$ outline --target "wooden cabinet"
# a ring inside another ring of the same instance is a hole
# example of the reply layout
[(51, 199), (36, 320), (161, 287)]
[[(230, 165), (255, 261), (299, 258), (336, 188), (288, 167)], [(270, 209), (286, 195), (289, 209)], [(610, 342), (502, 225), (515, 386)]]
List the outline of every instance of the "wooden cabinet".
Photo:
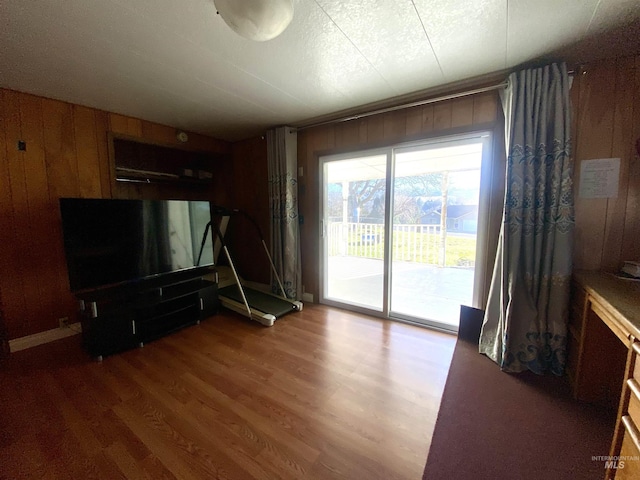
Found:
[(610, 325), (610, 314), (606, 313), (609, 307), (602, 307), (602, 302), (591, 294), (583, 283), (574, 282), (573, 290), (575, 294), (571, 309), (573, 320), (569, 323), (568, 346), (568, 376), (571, 382), (575, 399), (597, 404), (612, 411), (618, 408), (620, 393), (623, 385), (629, 345), (629, 340), (618, 327)]
[(140, 139), (116, 135), (112, 135), (110, 140), (116, 181), (123, 182), (148, 183), (174, 183), (196, 185), (210, 185), (214, 180), (216, 164), (224, 157), (210, 153), (185, 149), (153, 143), (145, 142)]
[(640, 479), (640, 342), (634, 339), (629, 357), (628, 373), (630, 377), (626, 381), (625, 389), (623, 389), (619, 413), (620, 417), (613, 443), (611, 455), (619, 457), (615, 474), (615, 479)]
[(570, 306), (568, 330), (567, 351), (567, 375), (575, 393), (576, 390), (576, 382), (579, 375), (580, 358), (581, 350), (587, 306), (587, 294), (583, 287), (577, 282), (573, 280), (571, 291), (571, 302)]
[(185, 326), (194, 324), (216, 313), (218, 308), (217, 281), (178, 273), (130, 284), (101, 289), (79, 295), (81, 317), (84, 346), (91, 356), (98, 358), (138, 346)]
[(617, 413), (608, 460), (604, 462), (604, 478), (609, 479), (621, 479), (640, 478), (640, 340), (640, 283), (621, 279), (607, 273), (582, 271), (574, 273), (568, 335), (568, 376), (576, 399), (598, 404)]
[(615, 471), (615, 480), (637, 480), (640, 476), (640, 441), (640, 434), (636, 425), (627, 415), (621, 418), (625, 428), (621, 447), (616, 460), (612, 460), (616, 466)]

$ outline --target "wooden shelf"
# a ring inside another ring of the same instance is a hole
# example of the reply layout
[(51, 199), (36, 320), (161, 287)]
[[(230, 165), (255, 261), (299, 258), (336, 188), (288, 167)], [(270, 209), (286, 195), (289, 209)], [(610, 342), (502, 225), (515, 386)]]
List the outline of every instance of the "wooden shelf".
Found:
[(181, 177), (175, 174), (153, 171), (137, 169), (119, 166), (116, 166), (116, 180), (148, 182), (152, 180), (156, 181), (157, 180), (177, 180)]
[(116, 181), (145, 184), (156, 184), (160, 183), (178, 185), (183, 184), (204, 186), (213, 184), (215, 163), (219, 158), (209, 153), (184, 150), (174, 147), (140, 142), (134, 139), (112, 136), (112, 150)]
[(212, 178), (203, 179), (162, 172), (135, 169), (126, 167), (116, 167), (116, 181), (123, 182), (146, 183), (173, 183), (177, 182), (204, 185), (210, 184), (212, 182)]

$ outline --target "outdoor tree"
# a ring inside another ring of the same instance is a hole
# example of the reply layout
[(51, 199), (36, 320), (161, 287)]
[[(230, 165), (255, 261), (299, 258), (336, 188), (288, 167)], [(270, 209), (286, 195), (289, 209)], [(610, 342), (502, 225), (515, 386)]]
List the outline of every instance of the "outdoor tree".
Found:
[(394, 222), (401, 224), (419, 224), (424, 213), (422, 209), (423, 202), (419, 201), (416, 197), (411, 196), (401, 193), (397, 193), (394, 197)]
[(439, 195), (441, 192), (441, 188), (443, 172), (432, 172), (422, 174), (396, 178), (394, 187), (396, 192), (401, 192), (413, 197), (421, 197)]
[[(421, 197), (426, 197), (440, 195), (443, 175), (441, 172), (403, 177), (397, 177), (394, 184), (395, 194), (395, 215), (411, 218), (414, 222), (418, 222), (420, 217), (418, 210), (422, 205)], [(377, 218), (379, 215), (382, 220), (384, 196), (386, 185), (385, 179), (372, 179), (360, 181), (349, 182), (349, 217), (354, 220), (356, 208), (360, 210), (360, 217)]]
[(359, 209), (361, 217), (372, 217), (375, 212), (375, 199), (383, 198), (386, 185), (385, 178), (381, 179), (374, 179), (349, 183), (349, 197), (350, 217), (355, 217), (355, 212)]
[(396, 177), (394, 185), (394, 220), (400, 223), (415, 224), (421, 223), (422, 216), (427, 212), (422, 211), (426, 202), (425, 198), (432, 198), (441, 195), (442, 176), (442, 172), (434, 172), (415, 175), (403, 177)]
[(342, 184), (333, 183), (328, 185), (326, 212), (329, 218), (342, 218), (343, 202)]

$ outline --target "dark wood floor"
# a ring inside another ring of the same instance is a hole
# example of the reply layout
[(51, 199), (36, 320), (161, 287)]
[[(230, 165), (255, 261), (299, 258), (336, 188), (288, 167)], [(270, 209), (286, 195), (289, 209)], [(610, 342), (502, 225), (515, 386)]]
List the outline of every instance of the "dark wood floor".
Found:
[(320, 306), (306, 306), (304, 311), (284, 317), (270, 329), (227, 312), (137, 349), (108, 357), (101, 363), (91, 361), (79, 348), (79, 335), (14, 354), (0, 366), (0, 479), (49, 478), (245, 479), (417, 479), (421, 477), (455, 341), (453, 336)]

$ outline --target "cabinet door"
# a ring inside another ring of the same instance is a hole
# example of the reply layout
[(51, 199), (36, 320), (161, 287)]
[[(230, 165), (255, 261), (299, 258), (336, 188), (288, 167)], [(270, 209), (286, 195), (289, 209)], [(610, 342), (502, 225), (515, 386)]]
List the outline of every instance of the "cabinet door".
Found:
[(135, 320), (131, 312), (124, 310), (107, 312), (94, 318), (85, 318), (83, 321), (83, 340), (85, 347), (91, 356), (96, 357), (108, 355), (132, 348), (137, 345), (135, 328)]
[(213, 284), (205, 288), (199, 290), (200, 312), (200, 318), (201, 320), (216, 314), (219, 308), (218, 291), (217, 284)]
[(586, 314), (588, 297), (586, 291), (576, 281), (572, 281), (571, 298), (567, 342), (567, 363), (566, 372), (573, 390), (574, 397), (578, 397), (578, 384), (580, 372), (580, 353), (582, 349), (582, 342), (585, 314)]

